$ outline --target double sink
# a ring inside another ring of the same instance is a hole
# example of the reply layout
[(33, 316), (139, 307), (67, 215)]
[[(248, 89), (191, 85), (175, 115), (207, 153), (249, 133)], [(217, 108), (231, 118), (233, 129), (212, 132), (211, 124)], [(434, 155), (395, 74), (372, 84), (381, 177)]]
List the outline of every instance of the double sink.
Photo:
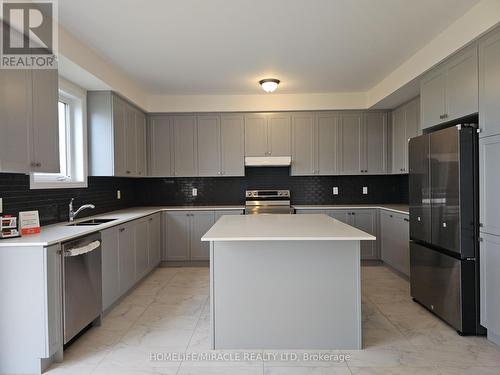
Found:
[(69, 224), (67, 225), (70, 226), (94, 226), (106, 223), (117, 220), (118, 219), (88, 219), (90, 220), (86, 220)]

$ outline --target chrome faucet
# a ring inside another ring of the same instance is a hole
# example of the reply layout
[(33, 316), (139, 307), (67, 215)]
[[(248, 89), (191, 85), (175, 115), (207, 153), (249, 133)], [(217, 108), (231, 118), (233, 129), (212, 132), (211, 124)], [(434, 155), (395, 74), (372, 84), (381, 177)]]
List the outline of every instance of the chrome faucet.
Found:
[(73, 222), (76, 216), (82, 211), (86, 209), (93, 209), (96, 207), (92, 204), (87, 204), (83, 205), (75, 211), (73, 209), (73, 204), (74, 198), (72, 198), (69, 204), (69, 222)]

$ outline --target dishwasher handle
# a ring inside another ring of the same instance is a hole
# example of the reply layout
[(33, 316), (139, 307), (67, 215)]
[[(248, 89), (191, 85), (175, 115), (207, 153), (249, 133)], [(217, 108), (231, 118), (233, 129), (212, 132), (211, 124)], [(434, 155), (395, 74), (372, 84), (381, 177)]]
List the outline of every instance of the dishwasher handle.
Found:
[(84, 246), (73, 248), (68, 249), (64, 251), (64, 255), (65, 257), (69, 257), (81, 255), (92, 251), (100, 247), (101, 243), (98, 239)]

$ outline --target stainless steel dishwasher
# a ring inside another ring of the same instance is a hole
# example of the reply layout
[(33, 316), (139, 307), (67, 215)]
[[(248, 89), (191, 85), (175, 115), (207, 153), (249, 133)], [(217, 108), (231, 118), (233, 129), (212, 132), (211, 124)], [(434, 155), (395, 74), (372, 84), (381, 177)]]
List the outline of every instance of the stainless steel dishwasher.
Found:
[(72, 339), (84, 328), (94, 321), (100, 323), (100, 319), (102, 308), (102, 282), (101, 259), (101, 238), (99, 233), (95, 233), (90, 235), (83, 237), (64, 243), (62, 248), (64, 260), (63, 263), (63, 280), (64, 290), (63, 295), (64, 345)]

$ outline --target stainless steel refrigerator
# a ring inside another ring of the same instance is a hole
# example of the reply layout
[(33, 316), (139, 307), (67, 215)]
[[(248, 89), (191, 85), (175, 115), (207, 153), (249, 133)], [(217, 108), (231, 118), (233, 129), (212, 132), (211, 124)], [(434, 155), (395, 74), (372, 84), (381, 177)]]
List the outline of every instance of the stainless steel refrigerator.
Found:
[(411, 294), (412, 298), (434, 313), (452, 326), (461, 334), (484, 334), (484, 329), (479, 323), (479, 275), (478, 240), (479, 236), (478, 219), (478, 147), (477, 126), (473, 124), (461, 124), (412, 138), (409, 143), (409, 187), (410, 209), (410, 272)]

